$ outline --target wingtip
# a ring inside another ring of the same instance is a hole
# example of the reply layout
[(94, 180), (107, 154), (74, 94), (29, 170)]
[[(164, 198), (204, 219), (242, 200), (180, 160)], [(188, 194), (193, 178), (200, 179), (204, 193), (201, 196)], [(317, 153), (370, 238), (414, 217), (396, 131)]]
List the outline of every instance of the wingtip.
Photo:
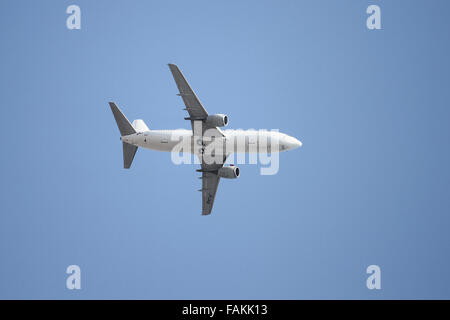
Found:
[(201, 215), (203, 216), (210, 215), (212, 211), (213, 210), (204, 210), (203, 208)]

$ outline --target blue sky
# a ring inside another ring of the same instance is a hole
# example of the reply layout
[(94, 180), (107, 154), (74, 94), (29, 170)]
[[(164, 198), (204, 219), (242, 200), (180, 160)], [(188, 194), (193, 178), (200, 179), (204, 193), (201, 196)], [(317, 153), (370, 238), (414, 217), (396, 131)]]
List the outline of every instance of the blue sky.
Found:
[[(0, 129), (2, 135), (0, 223), (0, 298), (111, 299), (312, 299), (450, 298), (449, 254), (450, 250), (449, 143), (450, 63), (448, 1), (365, 1), (74, 1), (0, 1), (0, 37), (2, 45), (0, 81), (3, 119)], [(302, 140), (303, 148), (281, 154), (279, 174), (261, 177), (258, 165), (241, 165), (241, 178), (221, 181), (212, 216), (201, 217), (200, 181), (194, 165), (174, 166), (169, 154), (139, 149), (131, 170), (122, 170), (122, 152), (117, 129), (107, 102), (114, 100), (130, 119), (143, 118), (151, 129), (190, 128), (168, 67), (169, 62), (179, 65), (209, 113), (229, 114), (231, 128), (279, 129)], [(365, 27), (366, 9), (369, 4), (381, 5), (382, 30), (370, 31)], [(82, 273), (82, 290), (66, 290), (67, 265), (80, 265)], [(81, 6), (81, 30), (67, 30), (65, 9), (72, 3)], [(382, 290), (366, 289), (366, 267), (372, 264), (381, 266)]]

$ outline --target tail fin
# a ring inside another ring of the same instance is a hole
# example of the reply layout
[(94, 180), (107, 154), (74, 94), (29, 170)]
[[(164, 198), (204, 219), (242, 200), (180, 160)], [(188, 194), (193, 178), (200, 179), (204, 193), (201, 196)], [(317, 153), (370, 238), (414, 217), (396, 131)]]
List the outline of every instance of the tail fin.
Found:
[(135, 132), (145, 132), (149, 131), (149, 129), (143, 120), (139, 119), (137, 119), (132, 122), (132, 124), (133, 128), (137, 131)]
[[(114, 102), (110, 102), (109, 104), (115, 119), (120, 132), (121, 136), (125, 136), (136, 133), (136, 131), (125, 116), (117, 106)], [(138, 148), (139, 147), (123, 142), (123, 154), (124, 168), (128, 169), (131, 165)]]

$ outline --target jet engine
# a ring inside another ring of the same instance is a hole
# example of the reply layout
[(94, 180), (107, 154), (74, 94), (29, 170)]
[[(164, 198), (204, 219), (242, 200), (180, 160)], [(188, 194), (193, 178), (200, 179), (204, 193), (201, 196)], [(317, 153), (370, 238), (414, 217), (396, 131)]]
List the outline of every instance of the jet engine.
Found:
[(228, 116), (224, 114), (215, 114), (213, 115), (209, 115), (206, 120), (206, 125), (210, 127), (223, 127), (228, 125)]
[(218, 175), (223, 178), (232, 179), (238, 178), (240, 174), (240, 169), (237, 167), (233, 165), (229, 165), (231, 166), (224, 166), (218, 170)]

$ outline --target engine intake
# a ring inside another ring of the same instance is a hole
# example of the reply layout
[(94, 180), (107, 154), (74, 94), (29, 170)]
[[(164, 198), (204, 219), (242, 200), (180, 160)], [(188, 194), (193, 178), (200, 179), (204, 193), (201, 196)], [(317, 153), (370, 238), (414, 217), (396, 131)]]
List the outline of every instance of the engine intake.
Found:
[(228, 116), (224, 114), (215, 114), (213, 115), (209, 115), (206, 120), (206, 125), (210, 127), (223, 127), (228, 125)]
[(218, 175), (223, 178), (232, 179), (238, 178), (240, 174), (240, 169), (237, 167), (233, 165), (229, 165), (231, 166), (225, 166), (219, 169), (218, 171)]

